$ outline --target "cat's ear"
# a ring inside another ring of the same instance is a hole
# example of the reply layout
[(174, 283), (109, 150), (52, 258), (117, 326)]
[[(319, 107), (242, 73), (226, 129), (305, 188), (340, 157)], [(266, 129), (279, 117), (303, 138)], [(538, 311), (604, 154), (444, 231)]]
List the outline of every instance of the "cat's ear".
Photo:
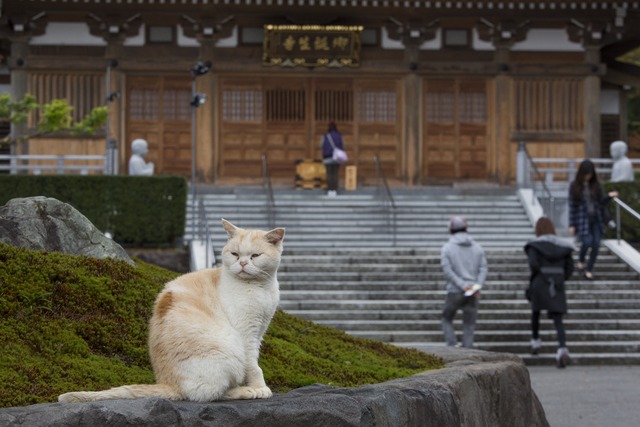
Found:
[(274, 245), (277, 245), (281, 243), (284, 237), (285, 232), (285, 228), (277, 228), (270, 231), (266, 233), (265, 239), (270, 243)]
[(223, 226), (229, 237), (229, 238), (233, 237), (239, 228), (235, 226), (231, 223), (223, 218), (221, 218), (221, 219)]

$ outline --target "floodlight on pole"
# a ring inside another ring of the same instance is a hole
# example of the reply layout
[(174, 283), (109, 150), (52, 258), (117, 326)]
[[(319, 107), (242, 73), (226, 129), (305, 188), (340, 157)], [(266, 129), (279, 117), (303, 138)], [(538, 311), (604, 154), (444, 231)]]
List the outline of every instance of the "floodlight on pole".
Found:
[(196, 181), (196, 109), (206, 102), (206, 94), (196, 92), (196, 78), (206, 74), (210, 69), (213, 64), (209, 61), (198, 61), (190, 71), (192, 79), (192, 90), (190, 103), (192, 112), (191, 117), (192, 124), (191, 129), (191, 147), (192, 151), (191, 174), (191, 183), (192, 201), (195, 207), (196, 191), (195, 187)]

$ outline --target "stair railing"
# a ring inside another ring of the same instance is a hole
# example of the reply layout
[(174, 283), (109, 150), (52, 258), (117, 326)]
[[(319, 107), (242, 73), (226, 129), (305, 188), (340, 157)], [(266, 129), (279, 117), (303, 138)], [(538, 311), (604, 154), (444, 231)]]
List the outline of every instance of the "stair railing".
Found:
[(204, 203), (204, 200), (202, 196), (198, 196), (198, 208), (197, 219), (198, 223), (196, 240), (203, 241), (205, 245), (205, 268), (209, 268), (214, 267), (216, 262), (213, 250), (212, 234), (211, 233)]
[(620, 244), (621, 238), (621, 230), (622, 226), (621, 219), (621, 208), (625, 209), (625, 210), (636, 218), (640, 220), (640, 214), (632, 208), (618, 198), (614, 196), (613, 200), (616, 204), (616, 235), (618, 244)]
[(378, 185), (377, 188), (377, 194), (379, 199), (381, 199), (381, 206), (383, 206), (383, 210), (386, 215), (387, 228), (392, 237), (392, 246), (396, 247), (397, 241), (396, 207), (394, 198), (389, 186), (385, 173), (381, 166), (380, 161), (378, 156), (374, 154), (373, 159), (376, 171)]
[(268, 163), (266, 154), (262, 154), (262, 165), (263, 185), (263, 189), (265, 193), (266, 199), (266, 210), (267, 222), (270, 228), (275, 228), (275, 201), (271, 179), (270, 172), (268, 167)]
[(545, 195), (548, 202), (546, 205), (546, 210), (544, 204), (542, 207), (543, 212), (552, 219), (554, 223), (558, 223), (557, 218), (555, 218), (555, 198), (546, 184), (545, 177), (538, 168), (537, 166), (528, 152), (524, 141), (520, 141), (518, 148), (518, 160), (523, 159), (526, 163), (526, 165), (522, 165), (524, 175), (522, 184), (525, 186), (529, 186), (534, 190), (532, 194), (532, 204), (536, 205), (536, 194), (534, 184), (530, 182), (530, 171), (532, 170), (537, 180), (541, 185)]

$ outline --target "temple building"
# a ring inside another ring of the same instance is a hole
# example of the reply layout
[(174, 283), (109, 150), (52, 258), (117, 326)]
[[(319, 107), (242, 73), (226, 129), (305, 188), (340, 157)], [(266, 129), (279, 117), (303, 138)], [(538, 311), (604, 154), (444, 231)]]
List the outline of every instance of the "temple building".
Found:
[(524, 142), (533, 157), (607, 157), (609, 142), (627, 138), (627, 92), (640, 86), (640, 3), (636, 1), (510, 0), (441, 1), (419, 0), (3, 0), (0, 11), (0, 87), (18, 99), (30, 92), (42, 103), (58, 98), (67, 99), (78, 119), (98, 105), (109, 105), (108, 133), (80, 139), (62, 135), (35, 138), (15, 148), (16, 152), (60, 154), (104, 153), (106, 139), (114, 139), (118, 145), (120, 170), (124, 172), (133, 139), (146, 138), (157, 174), (191, 175), (193, 157), (198, 182), (246, 182), (261, 177), (263, 155), (275, 180), (293, 180), (297, 160), (321, 158), (320, 140), (332, 120), (343, 134), (351, 165), (356, 165), (360, 183), (375, 179), (376, 170), (373, 158), (377, 156), (387, 177), (407, 186), (472, 180), (508, 184), (515, 180), (517, 144)]

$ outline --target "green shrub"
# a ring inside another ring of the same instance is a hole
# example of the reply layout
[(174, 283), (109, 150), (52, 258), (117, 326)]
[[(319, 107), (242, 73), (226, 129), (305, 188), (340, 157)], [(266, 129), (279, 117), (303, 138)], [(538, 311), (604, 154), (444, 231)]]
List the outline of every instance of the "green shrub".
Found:
[[(640, 173), (636, 173), (634, 182), (607, 182), (603, 185), (605, 193), (612, 191), (618, 191), (619, 195), (618, 198), (638, 213), (640, 213)], [(621, 238), (635, 245), (640, 244), (640, 220), (621, 207)], [(609, 207), (611, 214), (611, 218), (616, 221), (616, 202), (611, 202)], [(610, 238), (616, 238), (616, 230), (607, 229), (605, 233), (605, 237)]]
[(44, 175), (39, 176), (25, 175), (0, 175), (0, 205), (4, 205), (10, 199), (22, 197), (41, 196), (51, 197), (72, 205), (84, 215), (100, 230), (111, 233), (115, 241), (122, 244), (159, 244), (172, 243), (184, 233), (186, 210), (187, 184), (183, 177), (167, 176), (142, 177), (134, 176), (114, 176)]
[[(79, 390), (100, 390), (124, 384), (152, 383), (154, 379), (147, 353), (147, 327), (155, 297), (166, 282), (178, 274), (137, 260), (137, 269), (124, 262), (21, 249), (0, 243), (0, 366), (0, 407), (15, 406), (56, 401), (59, 394)], [(384, 381), (443, 366), (442, 360), (426, 353), (399, 348), (374, 341), (355, 338), (331, 328), (320, 326), (278, 311), (266, 335), (260, 360), (267, 382), (275, 392), (284, 392), (301, 386), (320, 383), (349, 387)]]

